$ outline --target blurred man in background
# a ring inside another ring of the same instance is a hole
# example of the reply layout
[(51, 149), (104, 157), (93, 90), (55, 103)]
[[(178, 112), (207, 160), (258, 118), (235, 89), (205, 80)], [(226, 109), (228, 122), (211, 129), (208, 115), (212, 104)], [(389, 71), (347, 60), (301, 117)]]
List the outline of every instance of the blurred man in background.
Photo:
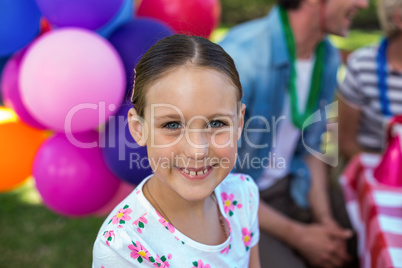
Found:
[[(351, 238), (352, 232), (346, 228), (348, 224), (347, 216), (342, 205), (340, 213), (331, 208), (330, 200), (327, 189), (327, 179), (326, 164), (308, 152), (320, 152), (321, 137), (326, 128), (325, 107), (334, 101), (334, 92), (337, 84), (336, 75), (340, 60), (337, 51), (326, 38), (327, 33), (342, 36), (347, 35), (352, 19), (359, 9), (368, 7), (368, 0), (279, 0), (267, 17), (252, 21), (233, 28), (220, 44), (234, 59), (240, 75), (244, 93), (243, 102), (247, 105), (246, 112), (244, 134), (239, 145), (239, 155), (235, 171), (251, 175), (259, 185), (261, 198), (259, 215), (261, 232), (260, 247), (261, 267), (279, 268), (288, 267), (294, 268), (314, 266), (323, 267), (346, 267), (351, 258), (346, 241)], [(321, 120), (310, 125), (306, 120), (316, 111), (321, 111)], [(337, 218), (344, 219), (344, 223)]]

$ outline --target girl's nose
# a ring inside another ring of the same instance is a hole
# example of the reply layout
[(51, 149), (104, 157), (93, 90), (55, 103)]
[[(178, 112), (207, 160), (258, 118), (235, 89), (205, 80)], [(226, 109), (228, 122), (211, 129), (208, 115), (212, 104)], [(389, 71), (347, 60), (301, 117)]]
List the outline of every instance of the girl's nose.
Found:
[(186, 157), (196, 160), (201, 160), (205, 158), (208, 154), (209, 148), (209, 144), (208, 133), (203, 129), (187, 129), (185, 134), (184, 141), (184, 153)]

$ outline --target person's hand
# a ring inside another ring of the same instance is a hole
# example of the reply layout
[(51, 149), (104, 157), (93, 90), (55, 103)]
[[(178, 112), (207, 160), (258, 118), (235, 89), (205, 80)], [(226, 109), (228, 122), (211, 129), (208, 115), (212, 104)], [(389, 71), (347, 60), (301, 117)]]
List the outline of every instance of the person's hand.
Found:
[(296, 249), (311, 265), (326, 268), (340, 267), (350, 259), (346, 251), (345, 241), (352, 236), (351, 231), (342, 229), (334, 225), (314, 224), (305, 226), (299, 237), (295, 238), (295, 243)]
[(341, 237), (335, 237), (333, 238), (337, 240), (337, 250), (339, 255), (344, 256), (347, 260), (351, 260), (350, 256), (347, 252), (347, 241), (352, 235), (352, 231), (350, 230), (341, 228), (338, 224), (333, 218), (329, 217), (328, 217), (321, 220), (321, 224), (335, 231), (341, 232), (345, 232), (347, 234), (351, 234), (345, 239)]

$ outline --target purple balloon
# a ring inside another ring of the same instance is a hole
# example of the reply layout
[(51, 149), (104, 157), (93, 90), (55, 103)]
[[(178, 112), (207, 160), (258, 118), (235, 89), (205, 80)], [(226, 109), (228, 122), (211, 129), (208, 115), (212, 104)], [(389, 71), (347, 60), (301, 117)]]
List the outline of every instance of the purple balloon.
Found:
[(118, 12), (112, 20), (101, 28), (97, 30), (98, 33), (104, 37), (107, 38), (118, 28), (122, 25), (128, 22), (133, 19), (134, 13), (134, 5), (133, 0), (124, 0), (124, 2), (122, 6)]
[(16, 54), (8, 60), (3, 70), (1, 81), (1, 87), (3, 98), (4, 104), (8, 107), (14, 110), (21, 120), (25, 123), (35, 128), (40, 129), (46, 129), (46, 127), (33, 118), (26, 108), (23, 102), (22, 102), (19, 84), (18, 77), (19, 79), (20, 68), (22, 59), (25, 54), (26, 48)]
[(57, 213), (68, 216), (83, 216), (91, 214), (106, 205), (109, 201), (116, 193), (120, 183), (119, 179), (114, 176), (107, 168), (103, 160), (101, 149), (97, 146), (98, 134), (95, 130), (70, 136), (63, 133), (59, 133), (45, 141), (36, 154), (33, 165), (33, 175), (35, 179), (37, 188), (46, 206)]
[[(144, 53), (159, 40), (171, 35), (174, 33), (169, 27), (162, 23), (151, 19), (135, 19), (119, 27), (109, 38), (109, 40), (114, 46), (120, 55), (124, 64), (128, 81), (127, 81), (129, 90), (130, 90), (133, 82), (133, 70), (136, 65)], [(129, 95), (129, 93), (125, 95)]]
[(111, 171), (122, 180), (136, 185), (153, 172), (149, 164), (147, 154), (147, 149), (138, 145), (134, 140), (129, 131), (127, 117), (128, 112), (132, 105), (125, 102), (114, 116), (112, 116), (101, 135), (101, 141), (105, 143), (101, 147), (106, 164)]
[(123, 0), (36, 0), (37, 3), (41, 11), (51, 24), (61, 27), (69, 26), (86, 28), (91, 30), (95, 30), (105, 25), (110, 22), (120, 9), (123, 3)]

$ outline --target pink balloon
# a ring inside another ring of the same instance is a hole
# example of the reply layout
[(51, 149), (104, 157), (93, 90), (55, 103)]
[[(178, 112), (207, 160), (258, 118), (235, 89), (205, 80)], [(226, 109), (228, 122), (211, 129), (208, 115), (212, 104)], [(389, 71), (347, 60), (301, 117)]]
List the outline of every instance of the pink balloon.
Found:
[(33, 175), (35, 179), (36, 186), (43, 200), (44, 204), (57, 213), (68, 216), (83, 216), (88, 215), (98, 210), (107, 204), (111, 198), (115, 195), (121, 181), (113, 175), (107, 168), (102, 157), (101, 149), (95, 144), (93, 148), (83, 148), (86, 147), (91, 147), (91, 143), (98, 141), (98, 134), (95, 130), (90, 132), (80, 133), (70, 137), (63, 133), (59, 133), (45, 141), (36, 154), (33, 165)]
[(35, 128), (42, 129), (47, 128), (41, 124), (35, 119), (32, 116), (27, 110), (21, 99), (21, 95), (20, 90), (18, 79), (20, 71), (21, 62), (26, 50), (24, 49), (16, 54), (8, 60), (3, 70), (1, 78), (1, 87), (4, 104), (8, 107), (14, 110), (20, 119), (25, 123)]
[(117, 52), (107, 40), (93, 32), (78, 28), (63, 28), (46, 33), (37, 39), (28, 49), (22, 63), (19, 80), (22, 98), (27, 108), (34, 118), (49, 128), (57, 131), (72, 132), (81, 132), (91, 130), (102, 124), (112, 115), (116, 112), (116, 108), (121, 104), (124, 95), (126, 79), (123, 64)]
[(201, 36), (207, 38), (208, 38), (214, 29), (218, 26), (220, 19), (221, 9), (219, 0), (168, 0), (170, 1), (162, 0), (142, 0), (137, 10), (137, 16), (151, 17), (162, 21), (166, 23), (174, 29), (178, 33)]
[(105, 216), (109, 214), (118, 204), (134, 190), (135, 186), (135, 185), (122, 181), (121, 182), (118, 189), (116, 193), (106, 205), (100, 209), (93, 213), (93, 215), (98, 216)]

